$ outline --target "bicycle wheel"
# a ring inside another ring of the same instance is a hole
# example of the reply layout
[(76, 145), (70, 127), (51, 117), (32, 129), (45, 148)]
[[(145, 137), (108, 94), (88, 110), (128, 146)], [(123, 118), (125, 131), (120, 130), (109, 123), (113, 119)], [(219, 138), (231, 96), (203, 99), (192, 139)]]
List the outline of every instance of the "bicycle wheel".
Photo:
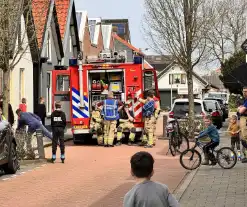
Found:
[(217, 151), (217, 155), (216, 156), (217, 162), (219, 165), (221, 167), (225, 169), (230, 169), (234, 167), (236, 165), (237, 161), (237, 155), (234, 150), (233, 150), (229, 147), (224, 147), (222, 148)]
[(169, 144), (169, 149), (172, 155), (172, 156), (176, 156), (176, 150), (177, 152), (176, 147), (175, 137), (172, 135), (170, 135)]
[(201, 163), (202, 160), (201, 155), (197, 150), (193, 149), (190, 149), (183, 151), (180, 156), (180, 163), (182, 166), (184, 168), (188, 170), (193, 170), (199, 167)]
[(180, 138), (178, 145), (177, 150), (180, 154), (181, 153), (184, 151), (189, 149), (189, 142), (188, 138), (184, 135), (180, 133), (180, 135), (179, 140)]

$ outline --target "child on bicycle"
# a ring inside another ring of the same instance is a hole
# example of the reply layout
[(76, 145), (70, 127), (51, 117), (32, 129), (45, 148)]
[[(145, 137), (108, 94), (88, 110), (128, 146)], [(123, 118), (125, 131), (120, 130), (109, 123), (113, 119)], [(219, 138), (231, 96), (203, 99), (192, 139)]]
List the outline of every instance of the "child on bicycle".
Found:
[(205, 130), (199, 133), (198, 139), (205, 137), (209, 137), (211, 140), (211, 142), (210, 142), (203, 147), (204, 154), (205, 158), (203, 162), (202, 161), (202, 165), (209, 165), (209, 160), (210, 160), (212, 165), (214, 165), (216, 164), (216, 160), (214, 154), (209, 152), (219, 145), (220, 141), (220, 139), (219, 134), (217, 129), (212, 123), (212, 121), (211, 116), (205, 116), (204, 119), (204, 121), (206, 128)]
[[(240, 138), (239, 134), (240, 130), (240, 127), (238, 123), (238, 119), (237, 115), (233, 115), (231, 118), (228, 129), (227, 131), (228, 131), (231, 137), (231, 146), (234, 151), (235, 148), (235, 146), (236, 144), (237, 152), (238, 159), (241, 159), (240, 144)], [(233, 157), (234, 155), (232, 154), (231, 156)]]

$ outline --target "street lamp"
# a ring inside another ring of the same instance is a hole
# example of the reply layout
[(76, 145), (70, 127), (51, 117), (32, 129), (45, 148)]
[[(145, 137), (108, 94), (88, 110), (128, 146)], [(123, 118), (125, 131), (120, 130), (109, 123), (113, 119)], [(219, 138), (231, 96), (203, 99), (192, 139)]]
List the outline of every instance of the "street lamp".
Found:
[[(171, 84), (171, 107), (172, 109), (173, 99), (173, 79), (172, 77)], [(178, 78), (176, 78), (174, 83), (177, 85), (177, 92), (178, 90), (178, 84), (180, 84), (180, 79)], [(173, 75), (174, 75), (174, 74), (173, 73)]]

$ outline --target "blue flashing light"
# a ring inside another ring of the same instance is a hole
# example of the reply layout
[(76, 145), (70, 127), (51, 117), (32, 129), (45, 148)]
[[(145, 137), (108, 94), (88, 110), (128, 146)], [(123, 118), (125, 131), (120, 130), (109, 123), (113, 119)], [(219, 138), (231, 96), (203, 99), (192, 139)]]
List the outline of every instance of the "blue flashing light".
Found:
[(77, 59), (75, 58), (71, 58), (73, 59), (69, 59), (69, 66), (76, 66), (77, 64)]
[(143, 57), (139, 56), (134, 56), (134, 64), (142, 64), (143, 60)]

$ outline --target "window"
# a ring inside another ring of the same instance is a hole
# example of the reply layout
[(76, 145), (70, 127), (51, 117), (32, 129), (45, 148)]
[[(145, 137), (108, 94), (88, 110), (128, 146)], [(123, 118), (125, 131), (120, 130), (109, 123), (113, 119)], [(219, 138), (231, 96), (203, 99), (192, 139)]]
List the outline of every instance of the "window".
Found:
[(114, 32), (116, 32), (118, 35), (122, 35), (126, 33), (125, 30), (125, 24), (120, 23), (118, 24), (113, 24)]
[(186, 84), (186, 74), (181, 74), (181, 84)]
[(21, 103), (21, 99), (25, 97), (25, 90), (24, 75), (24, 68), (20, 68), (19, 79), (19, 99)]
[(186, 74), (169, 74), (169, 84), (186, 84)]
[(154, 89), (155, 87), (154, 83), (153, 85), (154, 81), (154, 75), (152, 71), (147, 71), (149, 72), (145, 72), (144, 75), (144, 88), (145, 92), (147, 90)]
[[(177, 102), (174, 104), (173, 113), (174, 111), (174, 116), (177, 117), (185, 117), (186, 113), (189, 113), (189, 103), (187, 102)], [(202, 107), (201, 103), (194, 102), (194, 113), (197, 115), (201, 113), (202, 111)]]
[(69, 75), (57, 75), (56, 84), (56, 91), (63, 92), (68, 92), (70, 89), (70, 84)]
[(207, 112), (214, 111), (216, 110), (216, 103), (213, 101), (204, 101), (204, 107)]
[(155, 93), (156, 96), (158, 90), (157, 86), (157, 82), (155, 80), (154, 76), (154, 72), (152, 71), (148, 71), (144, 72), (144, 96), (146, 99), (147, 93), (149, 90), (153, 90)]

